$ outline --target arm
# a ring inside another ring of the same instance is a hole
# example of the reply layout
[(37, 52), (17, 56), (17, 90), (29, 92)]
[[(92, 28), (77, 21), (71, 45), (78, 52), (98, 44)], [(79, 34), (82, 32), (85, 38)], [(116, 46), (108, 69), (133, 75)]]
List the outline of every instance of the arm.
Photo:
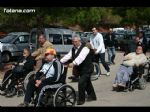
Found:
[(30, 56), (30, 58), (29, 56), (26, 63), (25, 63), (23, 68), (27, 71), (32, 71), (34, 68), (34, 63), (35, 63), (34, 59)]
[(100, 37), (96, 40), (99, 42), (99, 46), (96, 51), (95, 53), (98, 54), (101, 50), (103, 46), (104, 42), (103, 43), (103, 38), (101, 34), (97, 35)]
[(85, 47), (84, 47), (78, 56), (73, 62), (74, 65), (79, 65), (83, 62), (90, 51), (89, 48)]
[(68, 61), (72, 58), (72, 50), (70, 50), (69, 53), (64, 56), (60, 61), (62, 63), (64, 63)]
[(143, 54), (141, 54), (140, 58), (138, 58), (135, 62), (135, 66), (137, 66), (144, 65), (147, 61), (147, 57)]

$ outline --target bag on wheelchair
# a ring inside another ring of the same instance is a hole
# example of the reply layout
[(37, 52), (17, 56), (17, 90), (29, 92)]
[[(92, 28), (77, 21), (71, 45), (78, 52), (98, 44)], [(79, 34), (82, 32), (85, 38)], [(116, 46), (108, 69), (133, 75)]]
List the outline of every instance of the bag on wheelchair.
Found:
[(24, 72), (23, 66), (15, 66), (15, 68), (11, 71), (14, 73), (19, 74)]

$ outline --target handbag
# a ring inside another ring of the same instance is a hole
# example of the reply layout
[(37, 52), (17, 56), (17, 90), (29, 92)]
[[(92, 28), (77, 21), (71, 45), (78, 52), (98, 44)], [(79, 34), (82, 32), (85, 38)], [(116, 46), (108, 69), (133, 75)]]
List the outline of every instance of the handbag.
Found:
[(23, 71), (23, 66), (17, 65), (19, 66), (15, 66), (15, 68), (13, 70), (14, 73), (22, 73)]

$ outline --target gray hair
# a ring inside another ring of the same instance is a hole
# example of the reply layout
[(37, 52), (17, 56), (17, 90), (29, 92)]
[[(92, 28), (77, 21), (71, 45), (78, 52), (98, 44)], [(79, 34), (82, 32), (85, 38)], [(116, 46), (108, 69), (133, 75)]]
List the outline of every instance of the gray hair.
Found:
[(80, 36), (78, 35), (73, 35), (72, 38), (72, 40), (76, 39), (81, 40)]

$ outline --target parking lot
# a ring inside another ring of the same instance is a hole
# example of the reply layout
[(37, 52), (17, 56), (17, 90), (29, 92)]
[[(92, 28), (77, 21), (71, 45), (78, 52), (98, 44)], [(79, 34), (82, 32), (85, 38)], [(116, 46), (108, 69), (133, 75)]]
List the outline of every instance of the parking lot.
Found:
[[(140, 90), (136, 89), (132, 92), (118, 92), (112, 91), (112, 84), (115, 77), (117, 71), (119, 67), (122, 62), (123, 57), (123, 53), (119, 52), (117, 52), (115, 60), (116, 64), (110, 66), (111, 71), (111, 75), (110, 76), (106, 76), (105, 74), (106, 72), (101, 64), (100, 65), (102, 71), (102, 75), (99, 79), (92, 82), (94, 86), (97, 97), (97, 101), (87, 102), (85, 102), (85, 104), (80, 106), (80, 107), (89, 106), (93, 107), (105, 106), (150, 106), (150, 98), (149, 100), (150, 92), (150, 83), (147, 83), (147, 86), (145, 90)], [(0, 106), (16, 106), (21, 103), (23, 102), (23, 97), (19, 97), (15, 96), (12, 98), (5, 98), (4, 96), (0, 96)], [(75, 82), (70, 82), (70, 81), (67, 77), (67, 84), (71, 85), (77, 92), (77, 83)], [(71, 74), (71, 69), (69, 69), (67, 76), (70, 76)], [(107, 59), (107, 53), (106, 55), (106, 61)], [(150, 53), (147, 53), (148, 56)]]

